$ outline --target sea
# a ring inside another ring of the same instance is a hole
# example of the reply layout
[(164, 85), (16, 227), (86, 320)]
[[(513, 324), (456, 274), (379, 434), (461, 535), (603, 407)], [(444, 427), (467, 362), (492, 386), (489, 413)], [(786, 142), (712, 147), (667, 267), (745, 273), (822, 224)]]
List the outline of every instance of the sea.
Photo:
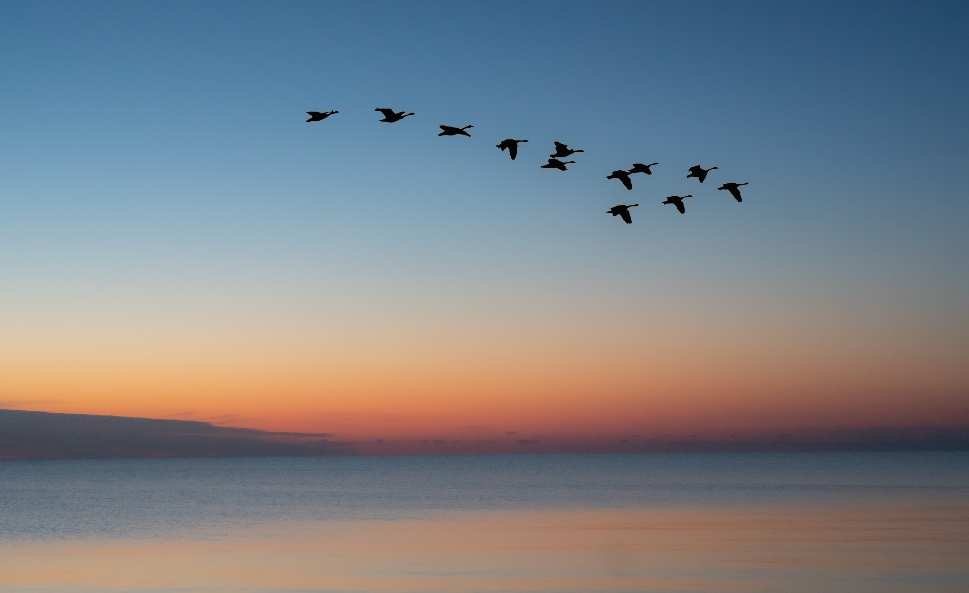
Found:
[(861, 452), (843, 453), (438, 456), (26, 461), (0, 462), (0, 590), (5, 592), (731, 592), (876, 593), (969, 591), (969, 452)]

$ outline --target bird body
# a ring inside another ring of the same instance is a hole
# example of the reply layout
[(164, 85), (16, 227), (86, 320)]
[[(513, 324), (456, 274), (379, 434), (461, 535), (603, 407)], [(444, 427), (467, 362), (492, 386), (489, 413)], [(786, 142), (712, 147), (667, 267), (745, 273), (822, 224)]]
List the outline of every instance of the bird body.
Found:
[(450, 126), (444, 125), (440, 125), (442, 132), (437, 135), (442, 136), (446, 136), (463, 135), (468, 137), (472, 137), (466, 130), (474, 126), (468, 125), (461, 128)]
[(556, 152), (549, 156), (552, 158), (562, 158), (567, 157), (575, 153), (584, 152), (584, 150), (577, 150), (571, 149), (566, 145), (557, 141), (553, 141), (556, 148)]
[(688, 198), (693, 196), (691, 195), (685, 196), (669, 196), (662, 204), (674, 204), (681, 214), (685, 214), (685, 207), (683, 203), (683, 199)]
[(628, 172), (624, 170), (616, 170), (606, 177), (608, 179), (619, 179), (623, 184), (627, 190), (632, 190), (632, 183)]
[(710, 170), (718, 169), (718, 167), (712, 167), (708, 169), (704, 169), (698, 165), (689, 168), (689, 174), (685, 177), (689, 178), (692, 177), (696, 177), (702, 184)]
[(742, 202), (741, 194), (739, 190), (739, 186), (747, 185), (749, 182), (739, 183), (735, 183), (731, 182), (729, 183), (725, 183), (720, 187), (716, 189), (721, 190), (728, 190), (733, 196), (737, 202)]
[(334, 114), (340, 113), (334, 110), (334, 111), (323, 112), (311, 111), (305, 112), (311, 117), (305, 121), (308, 122), (312, 122), (321, 121)]
[(636, 173), (644, 173), (648, 175), (652, 174), (650, 168), (655, 165), (660, 164), (655, 162), (647, 165), (640, 163), (634, 163), (632, 168), (627, 172), (631, 174)]
[(567, 169), (566, 165), (569, 164), (575, 163), (575, 161), (567, 161), (563, 162), (556, 158), (549, 158), (547, 164), (541, 166), (541, 168), (553, 168), (558, 169), (562, 171), (566, 171)]
[(615, 216), (620, 216), (624, 220), (626, 224), (631, 224), (632, 222), (631, 216), (629, 210), (630, 207), (635, 207), (639, 204), (634, 204), (630, 205), (618, 205), (614, 206), (606, 212)]
[(499, 148), (502, 151), (508, 150), (511, 160), (515, 160), (517, 156), (518, 148), (518, 144), (524, 142), (528, 142), (528, 140), (517, 140), (509, 138), (504, 140), (495, 147)]
[(389, 108), (376, 108), (375, 111), (381, 112), (384, 116), (384, 118), (378, 121), (389, 123), (393, 123), (401, 120), (409, 116), (415, 115), (415, 113), (405, 113), (404, 111), (396, 112)]

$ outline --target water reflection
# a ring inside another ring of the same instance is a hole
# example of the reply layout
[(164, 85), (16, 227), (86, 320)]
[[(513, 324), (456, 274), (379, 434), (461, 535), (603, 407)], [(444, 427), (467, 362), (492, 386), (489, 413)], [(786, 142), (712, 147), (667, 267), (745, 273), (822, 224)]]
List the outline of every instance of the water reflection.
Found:
[(418, 519), (278, 521), (251, 528), (230, 529), (215, 538), (28, 540), (0, 542), (0, 587), (4, 591), (369, 591), (392, 592), (433, 591), (731, 591), (829, 592), (964, 591), (969, 588), (969, 504), (945, 504), (832, 507), (516, 510), (434, 511)]

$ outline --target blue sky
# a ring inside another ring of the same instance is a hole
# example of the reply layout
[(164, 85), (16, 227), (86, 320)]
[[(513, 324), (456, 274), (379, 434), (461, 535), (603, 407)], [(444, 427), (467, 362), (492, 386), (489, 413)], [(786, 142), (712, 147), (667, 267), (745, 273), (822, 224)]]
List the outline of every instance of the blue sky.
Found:
[[(443, 351), (458, 332), (507, 344), (541, 335), (628, 347), (650, 331), (661, 341), (675, 336), (678, 322), (691, 334), (676, 347), (730, 349), (733, 341), (756, 343), (761, 352), (813, 340), (889, 367), (907, 359), (924, 375), (943, 376), (947, 398), (969, 390), (960, 362), (969, 347), (969, 195), (964, 177), (969, 159), (969, 8), (963, 3), (503, 3), (3, 2), (0, 6), (0, 282), (0, 352), (41, 359), (50, 344), (75, 335), (75, 350), (97, 333), (108, 357), (143, 339), (198, 341), (199, 357), (219, 348), (219, 333), (238, 331), (243, 343), (281, 343), (298, 331), (372, 336), (375, 356), (387, 356), (404, 346), (386, 335), (423, 333)], [(555, 139), (586, 150), (568, 173), (539, 169)], [(605, 175), (635, 162), (660, 162), (651, 178), (638, 175), (630, 192)], [(409, 110), (418, 115), (391, 126), (376, 122), (375, 106)], [(493, 146), (506, 137), (529, 138), (515, 163)], [(748, 181), (742, 205), (714, 189), (724, 181)], [(442, 123), (474, 126), (472, 139), (436, 137)], [(631, 227), (604, 213), (614, 203), (636, 203)], [(702, 186), (683, 177), (693, 164), (720, 166)], [(660, 203), (667, 195), (688, 193), (686, 217)], [(305, 124), (305, 110), (340, 110), (323, 123)]]

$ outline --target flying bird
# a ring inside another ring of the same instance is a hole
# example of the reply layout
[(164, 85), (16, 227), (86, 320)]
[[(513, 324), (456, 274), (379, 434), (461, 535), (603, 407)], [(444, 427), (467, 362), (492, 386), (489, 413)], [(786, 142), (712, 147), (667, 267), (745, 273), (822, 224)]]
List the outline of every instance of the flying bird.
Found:
[(444, 125), (440, 125), (442, 132), (437, 135), (442, 136), (448, 136), (463, 135), (471, 138), (471, 135), (465, 131), (474, 126), (468, 125), (461, 128), (450, 126)]
[(640, 163), (634, 163), (632, 169), (628, 170), (630, 174), (637, 173), (644, 173), (648, 175), (652, 174), (650, 168), (655, 165), (660, 164), (655, 162), (647, 165)]
[(562, 171), (566, 171), (567, 169), (566, 165), (569, 164), (575, 163), (575, 161), (561, 161), (555, 158), (549, 158), (547, 164), (541, 166), (541, 168), (558, 169)]
[(409, 116), (415, 115), (415, 113), (405, 113), (404, 111), (396, 112), (388, 108), (376, 108), (375, 111), (381, 112), (384, 116), (384, 118), (378, 121), (389, 123), (393, 123), (401, 120)]
[(747, 185), (747, 182), (741, 183), (725, 183), (720, 187), (716, 189), (721, 190), (728, 190), (733, 196), (737, 202), (742, 202), (741, 194), (739, 190), (739, 186)]
[(616, 170), (606, 177), (608, 179), (619, 179), (628, 190), (632, 190), (632, 183), (628, 172), (624, 170)]
[(632, 222), (631, 216), (629, 210), (630, 207), (635, 207), (639, 204), (634, 204), (630, 205), (618, 205), (614, 206), (606, 212), (615, 216), (620, 216), (624, 220), (626, 224), (631, 224)]
[(499, 144), (495, 146), (502, 151), (508, 150), (511, 160), (515, 160), (517, 156), (518, 148), (518, 144), (524, 142), (528, 142), (528, 140), (517, 140), (509, 138), (504, 140)]
[(556, 148), (556, 152), (549, 156), (555, 158), (562, 158), (567, 157), (575, 153), (584, 152), (584, 150), (577, 150), (571, 149), (566, 145), (557, 141), (553, 141)]
[(710, 170), (718, 169), (718, 167), (712, 167), (708, 169), (704, 169), (698, 165), (689, 168), (690, 173), (686, 176), (687, 178), (694, 177), (698, 178), (699, 182), (702, 184)]
[(685, 207), (683, 203), (683, 199), (688, 198), (693, 196), (691, 195), (685, 196), (669, 196), (662, 204), (674, 204), (681, 214), (685, 214)]
[(323, 112), (311, 111), (305, 112), (311, 117), (305, 121), (308, 122), (312, 122), (321, 121), (334, 114), (340, 113), (334, 110), (334, 111)]

